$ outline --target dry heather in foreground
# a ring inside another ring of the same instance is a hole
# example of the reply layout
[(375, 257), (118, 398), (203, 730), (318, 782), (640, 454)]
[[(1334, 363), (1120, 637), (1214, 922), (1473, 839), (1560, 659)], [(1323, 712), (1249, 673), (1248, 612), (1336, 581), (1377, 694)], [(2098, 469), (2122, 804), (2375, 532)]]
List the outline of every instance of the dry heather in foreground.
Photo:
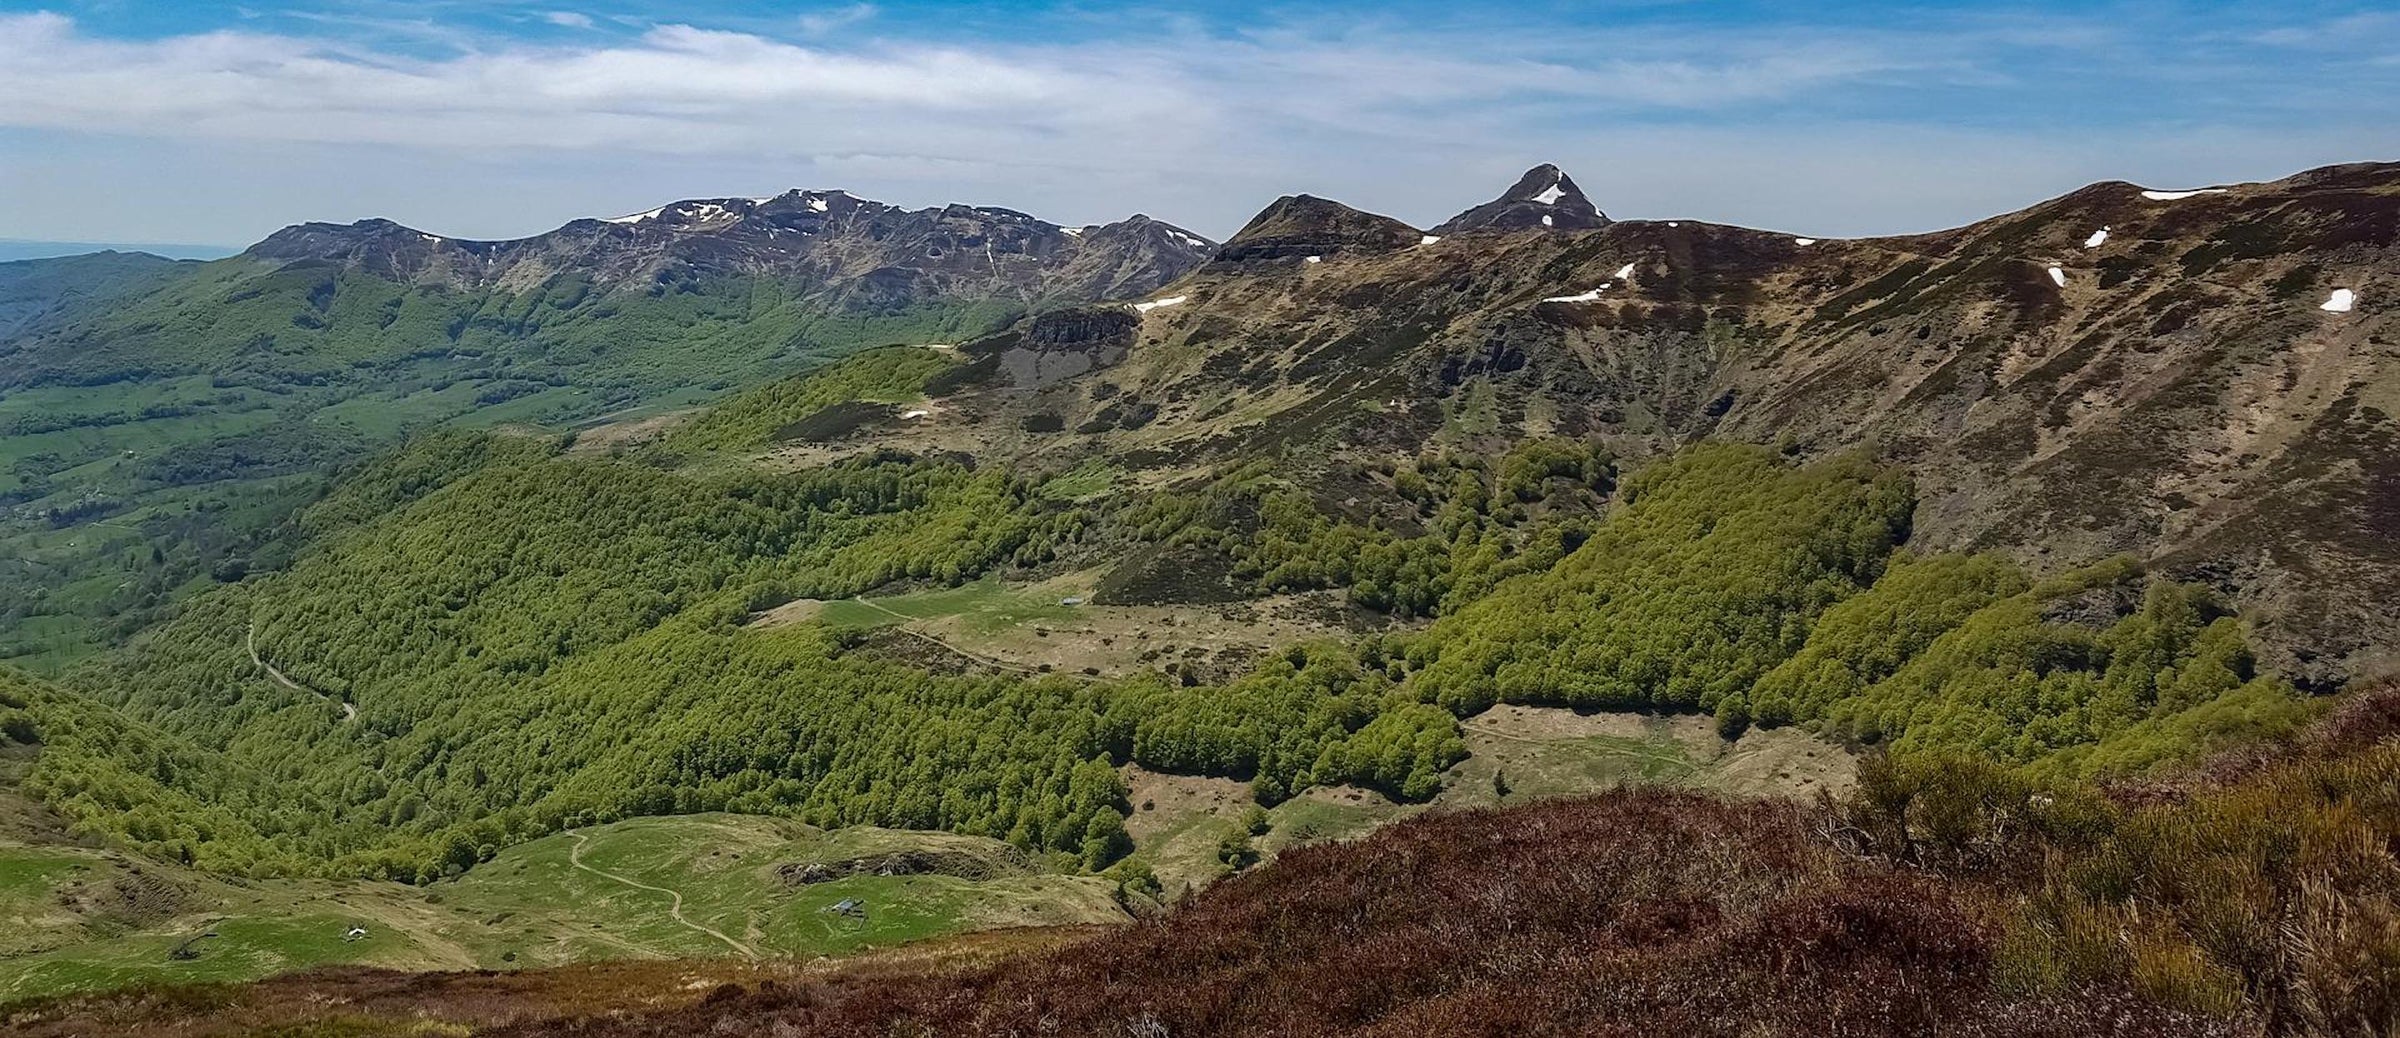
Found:
[(1850, 799), (1813, 805), (1644, 789), (1522, 807), (1422, 816), (1350, 843), (1303, 848), (1188, 899), (1160, 918), (1074, 938), (995, 934), (836, 965), (629, 964), (496, 976), (320, 971), (243, 987), (118, 994), (32, 1007), (10, 1021), (31, 1034), (364, 1036), (440, 1033), (656, 1038), (710, 1034), (821, 1038), (1059, 1035), (1128, 1038), (1474, 1035), (1687, 1036), (2388, 1036), (2400, 1029), (2400, 689), (2354, 697), (2295, 742), (2224, 757), (2177, 780), (2106, 791), (2034, 788), (2004, 770), (1966, 760), (1872, 761)]

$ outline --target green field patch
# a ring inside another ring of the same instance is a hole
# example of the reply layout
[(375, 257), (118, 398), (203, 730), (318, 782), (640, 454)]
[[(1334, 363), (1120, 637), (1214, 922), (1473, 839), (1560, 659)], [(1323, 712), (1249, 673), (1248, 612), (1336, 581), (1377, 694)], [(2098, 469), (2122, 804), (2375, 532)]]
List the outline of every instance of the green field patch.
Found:
[(30, 905), (48, 901), (57, 885), (69, 878), (91, 870), (91, 852), (74, 849), (0, 846), (0, 911), (16, 916)]
[(1104, 497), (1113, 492), (1125, 472), (1124, 468), (1095, 458), (1050, 479), (1041, 484), (1039, 492), (1044, 498), (1073, 502), (1082, 502)]
[[(130, 930), (56, 908), (63, 889), (110, 878), (115, 867), (97, 850), (0, 846), (0, 918), (33, 935), (12, 955), (0, 944), (0, 1001), (137, 984), (239, 981), (320, 965), (361, 964), (403, 969), (511, 968), (607, 959), (750, 956), (814, 958), (994, 927), (1102, 922), (1122, 918), (1104, 879), (1054, 872), (997, 841), (947, 834), (861, 828), (823, 831), (776, 818), (715, 814), (642, 818), (563, 833), (506, 849), (461, 877), (423, 887), (367, 881), (265, 880), (238, 884), (165, 866), (143, 865), (191, 892), (175, 917)], [(963, 862), (966, 875), (861, 873), (810, 884), (793, 878), (808, 863), (858, 863), (873, 870), (896, 860)], [(831, 911), (844, 900), (858, 903), (853, 912)], [(682, 922), (674, 917), (675, 893), (681, 895)]]
[(1013, 585), (991, 575), (961, 586), (885, 596), (825, 601), (817, 616), (828, 625), (870, 627), (913, 621), (958, 618), (971, 630), (991, 631), (1033, 621), (1066, 619), (1075, 616), (1079, 607), (1062, 604), (1064, 597), (1048, 584), (1031, 586)]

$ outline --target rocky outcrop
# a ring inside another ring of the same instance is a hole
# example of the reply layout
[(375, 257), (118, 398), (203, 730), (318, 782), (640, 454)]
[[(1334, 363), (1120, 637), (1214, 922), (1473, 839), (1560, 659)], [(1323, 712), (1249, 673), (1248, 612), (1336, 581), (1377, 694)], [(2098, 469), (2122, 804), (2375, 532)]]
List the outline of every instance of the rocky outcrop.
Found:
[(1102, 368), (1112, 366), (1121, 361), (1133, 343), (1141, 322), (1137, 315), (1121, 306), (1085, 307), (1044, 313), (1028, 323), (1021, 337), (1012, 337), (998, 355), (999, 367), (1013, 385), (1026, 389), (1047, 386)]
[(1583, 193), (1563, 170), (1547, 162), (1527, 171), (1516, 184), (1496, 199), (1463, 212), (1435, 228), (1433, 234), (1448, 235), (1483, 231), (1588, 230), (1607, 225), (1610, 221)]

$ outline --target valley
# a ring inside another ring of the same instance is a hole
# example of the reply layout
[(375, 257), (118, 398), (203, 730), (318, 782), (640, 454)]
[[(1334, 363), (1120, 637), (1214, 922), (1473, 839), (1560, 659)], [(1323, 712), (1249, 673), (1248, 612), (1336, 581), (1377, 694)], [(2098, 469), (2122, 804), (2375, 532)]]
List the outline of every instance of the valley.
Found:
[[(382, 221), (294, 226), (233, 258), (203, 264), (115, 254), (0, 263), (0, 560), (9, 621), (0, 634), (0, 660), (53, 673), (130, 632), (188, 593), (281, 562), (278, 523), (320, 490), (324, 474), (428, 428), (560, 430), (691, 408), (728, 391), (890, 342), (950, 341), (1000, 328), (1034, 307), (1153, 288), (1198, 262), (1201, 238), (1145, 218), (1093, 229), (1087, 238), (1009, 210), (958, 208), (914, 213), (840, 192), (792, 192), (778, 199), (675, 203), (631, 224), (586, 220), (522, 242), (455, 242)], [(950, 257), (971, 248), (974, 270)]]
[[(1278, 199), (1221, 246), (1148, 218), (1070, 229), (985, 206), (905, 210), (835, 192), (692, 201), (504, 243), (444, 239), (384, 221), (290, 227), (233, 260), (133, 270), (81, 297), (11, 268), (39, 301), (0, 342), (0, 451), (13, 461), (0, 715), (0, 908), (19, 934), (0, 953), (0, 1015), (37, 1034), (113, 1019), (125, 1033), (196, 1035), (273, 1027), (650, 1034), (809, 1025), (826, 1034), (951, 1033), (1072, 1020), (1071, 1034), (1495, 1033), (1519, 1011), (1687, 1027), (1772, 1018), (1785, 1033), (1920, 1033), (1926, 1019), (2103, 1021), (2254, 1021), (2304, 981), (2327, 1021), (2376, 1012), (2353, 966), (2389, 949), (2373, 929), (2308, 931), (2352, 957), (2274, 972), (2212, 894), (2109, 880), (2112, 861), (2216, 862), (2264, 901), (2389, 918), (2385, 723), (2397, 394), (2389, 297), (2400, 166), (2359, 164), (2176, 199), (2113, 181), (1949, 232), (1835, 241), (1693, 221), (1612, 220), (1553, 165), (1429, 230), (1305, 194)], [(2211, 854), (2226, 840), (2331, 840), (2291, 871)], [(1274, 989), (1289, 1010), (1227, 1017), (1228, 991)], [(298, 991), (346, 1000), (320, 1017), (282, 1007)], [(424, 971), (428, 1006), (376, 971)]]

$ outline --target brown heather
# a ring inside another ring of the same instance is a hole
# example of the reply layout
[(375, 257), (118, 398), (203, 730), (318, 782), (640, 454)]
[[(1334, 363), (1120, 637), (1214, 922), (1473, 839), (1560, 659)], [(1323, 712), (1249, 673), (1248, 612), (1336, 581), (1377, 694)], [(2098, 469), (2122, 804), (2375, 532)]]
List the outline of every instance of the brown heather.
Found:
[(1646, 789), (1509, 810), (1468, 812), (1405, 823), (1356, 843), (1302, 850), (1190, 900), (1164, 919), (966, 974), (769, 984), (648, 1017), (529, 1022), (491, 1034), (888, 1036), (893, 1035), (1291, 1036), (1312, 1035), (1633, 1035), (2176, 1034), (2241, 1033), (2118, 991), (2002, 998), (1991, 983), (1998, 914), (1986, 898), (1949, 889), (1934, 874), (1848, 857), (1817, 835), (1822, 816), (1806, 806)]
[(1644, 788), (1512, 808), (1422, 816), (1353, 842), (1306, 847), (1187, 899), (1162, 917), (1088, 935), (1004, 932), (878, 953), (842, 964), (630, 963), (507, 974), (402, 975), (327, 969), (244, 986), (128, 992), (18, 1007), (9, 1024), (31, 1035), (403, 1035), (850, 1038), (937, 1036), (1628, 1036), (2306, 1036), (2378, 1038), (2400, 1030), (2400, 688), (2354, 696), (2297, 739), (2216, 759), (2179, 780), (2111, 790), (2035, 789), (2007, 771), (1962, 760), (1867, 767), (1851, 800), (1811, 805)]

